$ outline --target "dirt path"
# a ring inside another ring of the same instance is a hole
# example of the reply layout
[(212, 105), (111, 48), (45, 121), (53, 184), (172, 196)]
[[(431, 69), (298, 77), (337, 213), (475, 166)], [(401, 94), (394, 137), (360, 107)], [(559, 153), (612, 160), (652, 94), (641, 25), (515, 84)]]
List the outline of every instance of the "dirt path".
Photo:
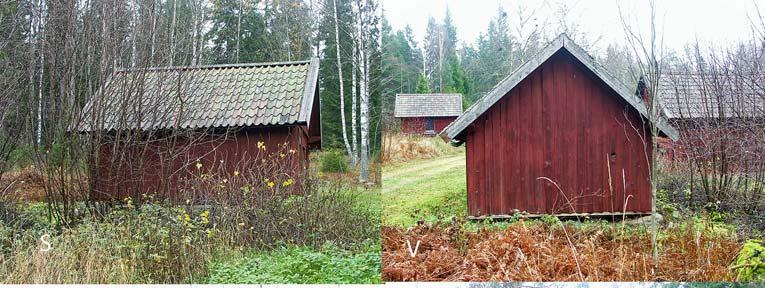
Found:
[(383, 193), (395, 191), (405, 186), (422, 180), (440, 175), (452, 169), (458, 168), (465, 165), (465, 153), (430, 160), (426, 160), (402, 167), (403, 168), (384, 172), (382, 176), (383, 185), (382, 189)]

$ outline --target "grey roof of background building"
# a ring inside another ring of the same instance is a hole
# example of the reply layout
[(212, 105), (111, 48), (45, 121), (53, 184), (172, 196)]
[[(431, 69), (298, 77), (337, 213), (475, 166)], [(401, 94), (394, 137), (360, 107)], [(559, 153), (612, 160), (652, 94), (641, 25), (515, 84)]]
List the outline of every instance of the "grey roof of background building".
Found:
[(190, 67), (174, 67), (119, 70), (113, 73), (94, 98), (87, 103), (83, 110), (81, 123), (77, 130), (81, 131), (133, 129), (147, 130), (180, 128), (185, 129), (285, 125), (304, 123), (309, 124), (318, 79), (319, 59), (307, 61), (200, 66)]
[(462, 94), (397, 94), (395, 100), (394, 117), (400, 118), (409, 117), (448, 117), (459, 116), (462, 112)]
[(740, 118), (761, 117), (765, 116), (765, 90), (755, 82), (759, 81), (758, 76), (752, 79), (733, 76), (716, 75), (712, 74), (706, 75), (686, 73), (668, 73), (660, 76), (656, 92), (658, 96), (660, 106), (669, 119), (689, 119), (725, 117)]

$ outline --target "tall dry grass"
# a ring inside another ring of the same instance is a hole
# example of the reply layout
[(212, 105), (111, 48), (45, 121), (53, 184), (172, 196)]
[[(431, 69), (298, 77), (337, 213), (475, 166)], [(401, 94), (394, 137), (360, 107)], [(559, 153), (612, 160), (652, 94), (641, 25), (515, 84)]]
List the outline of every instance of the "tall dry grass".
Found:
[(454, 147), (444, 141), (438, 137), (429, 137), (418, 135), (410, 135), (398, 133), (385, 133), (383, 136), (383, 153), (381, 159), (383, 164), (392, 163), (404, 162), (417, 159), (429, 159), (447, 155), (460, 153), (465, 148)]
[[(527, 223), (520, 221), (504, 229), (484, 229), (477, 232), (465, 231), (459, 223), (448, 226), (416, 226), (406, 230), (394, 227), (383, 227), (383, 280), (391, 281), (731, 281), (734, 273), (728, 268), (742, 246), (729, 233), (721, 233), (712, 227), (691, 223), (663, 229), (659, 241), (661, 247), (659, 266), (653, 267), (650, 234), (644, 229), (602, 225), (579, 227), (567, 224)], [(421, 241), (417, 254), (412, 257), (406, 244), (407, 239), (414, 248), (415, 241)]]

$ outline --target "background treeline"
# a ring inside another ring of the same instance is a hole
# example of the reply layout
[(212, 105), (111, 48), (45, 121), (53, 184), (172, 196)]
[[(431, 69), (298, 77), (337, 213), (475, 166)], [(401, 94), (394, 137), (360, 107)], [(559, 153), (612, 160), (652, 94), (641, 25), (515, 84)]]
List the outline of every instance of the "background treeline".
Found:
[[(379, 150), (380, 88), (378, 83), (380, 61), (378, 5), (374, 1), (356, 0), (325, 1), (319, 0), (135, 0), (101, 1), (0, 0), (0, 120), (0, 151), (9, 161), (1, 161), (2, 165), (27, 165), (37, 158), (43, 158), (57, 146), (73, 140), (64, 133), (80, 114), (84, 103), (98, 94), (98, 89), (115, 69), (259, 62), (296, 61), (320, 57), (322, 70), (320, 74), (324, 147), (330, 148), (342, 146), (337, 69), (335, 65), (337, 46), (346, 72), (343, 80), (346, 90), (362, 84), (351, 82), (352, 70), (365, 68), (365, 89), (347, 97), (354, 100), (345, 111), (348, 126), (354, 123), (353, 138), (367, 146), (365, 153), (374, 159)], [(365, 62), (353, 57), (352, 48), (357, 50), (364, 43)], [(335, 26), (339, 26), (339, 42), (335, 41)], [(360, 158), (361, 149), (354, 149), (355, 158)], [(359, 111), (351, 118), (351, 107)]]
[[(532, 10), (519, 7), (510, 11), (501, 8), (493, 15), (486, 30), (476, 39), (458, 39), (456, 27), (448, 9), (440, 22), (433, 17), (429, 19), (424, 38), (416, 39), (410, 26), (400, 30), (394, 30), (383, 18), (383, 65), (384, 77), (381, 85), (386, 86), (383, 107), (390, 113), (386, 113), (388, 123), (392, 123), (392, 109), (396, 93), (459, 93), (464, 95), (463, 105), (465, 109), (487, 92), (519, 66), (532, 57), (552, 39), (560, 33), (565, 32), (585, 48), (592, 48), (590, 44), (600, 41), (589, 39), (594, 35), (586, 35), (576, 27), (566, 23), (568, 10), (565, 6), (558, 8), (553, 21), (548, 19), (539, 19)], [(638, 69), (632, 55), (632, 51), (625, 45), (610, 44), (603, 53), (597, 54), (603, 64), (619, 78), (630, 83), (637, 83), (637, 79), (633, 76)]]

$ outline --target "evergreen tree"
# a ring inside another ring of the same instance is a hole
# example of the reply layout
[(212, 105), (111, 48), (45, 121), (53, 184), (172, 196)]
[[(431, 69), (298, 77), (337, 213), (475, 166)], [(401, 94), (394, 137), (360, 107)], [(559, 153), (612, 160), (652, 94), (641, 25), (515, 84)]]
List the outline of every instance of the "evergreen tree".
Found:
[(430, 87), (429, 86), (427, 82), (427, 80), (423, 74), (420, 74), (417, 80), (417, 84), (416, 88), (415, 93), (420, 94), (424, 94), (431, 93)]
[(418, 82), (418, 77), (422, 77), (422, 84), (429, 91), (427, 81), (422, 74), (422, 55), (413, 36), (412, 29), (408, 26), (401, 30), (393, 31), (384, 15), (381, 21), (382, 25), (382, 37), (381, 41), (382, 47), (382, 58), (379, 81), (377, 81), (381, 86), (381, 90), (383, 117), (383, 126), (390, 127), (396, 123), (393, 117), (395, 99), (395, 95), (401, 93), (415, 93)]
[[(333, 0), (324, 0), (321, 12), (321, 19), (319, 27), (318, 40), (322, 43), (321, 48), (320, 82), (323, 89), (320, 93), (321, 101), (322, 135), (324, 147), (343, 148), (339, 99), (340, 91), (336, 57), (338, 48), (335, 42), (334, 11), (334, 5)], [(351, 10), (351, 0), (337, 0), (337, 11), (338, 15), (340, 51), (344, 78), (345, 91), (351, 91), (351, 81), (352, 63), (351, 55), (352, 43), (353, 19), (353, 14)], [(346, 106), (345, 117), (349, 127), (352, 120), (350, 112), (350, 93), (346, 93)]]

